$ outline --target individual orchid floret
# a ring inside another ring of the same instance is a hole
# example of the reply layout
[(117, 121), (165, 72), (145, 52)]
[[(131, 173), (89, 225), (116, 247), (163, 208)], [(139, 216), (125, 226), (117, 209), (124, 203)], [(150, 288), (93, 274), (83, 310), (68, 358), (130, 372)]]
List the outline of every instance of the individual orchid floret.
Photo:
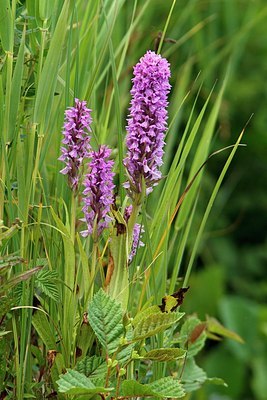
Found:
[(69, 107), (65, 112), (65, 119), (63, 131), (64, 139), (63, 137), (62, 143), (65, 147), (61, 147), (61, 155), (58, 159), (62, 161), (67, 165), (60, 172), (63, 174), (68, 175), (68, 181), (69, 185), (74, 192), (77, 190), (80, 176), (80, 168), (85, 158), (88, 157), (90, 149), (90, 140), (91, 138), (88, 132), (92, 132), (90, 126), (92, 122), (91, 113), (92, 110), (86, 107), (86, 101), (81, 101), (76, 98), (74, 107)]
[(83, 209), (84, 216), (83, 221), (85, 221), (87, 225), (87, 229), (80, 234), (85, 237), (96, 232), (96, 236), (100, 235), (104, 228), (106, 228), (111, 220), (109, 214), (111, 206), (114, 201), (113, 190), (115, 186), (113, 183), (114, 172), (113, 174), (112, 169), (114, 162), (109, 159), (112, 150), (105, 146), (100, 146), (99, 151), (91, 151), (90, 156), (91, 160), (88, 164), (88, 172), (85, 177), (84, 184), (85, 188), (83, 192), (83, 201), (84, 205)]
[(171, 87), (169, 83), (170, 73), (169, 62), (164, 58), (152, 51), (148, 51), (140, 60), (134, 68), (134, 78), (132, 79), (133, 85), (131, 91), (132, 98), (127, 127), (126, 128), (128, 133), (126, 138), (127, 154), (124, 160), (124, 164), (127, 170), (128, 180), (124, 185), (128, 190), (129, 196), (134, 197), (134, 193), (141, 193), (143, 182), (145, 183), (147, 193), (151, 192), (153, 188), (161, 178), (161, 173), (159, 169), (162, 163), (164, 140), (164, 135), (167, 129), (167, 97)]
[[(128, 262), (131, 263), (133, 259), (136, 254), (138, 248), (144, 246), (144, 244), (141, 240), (142, 233), (144, 232), (144, 231), (139, 223), (135, 223), (133, 229), (132, 241), (131, 250), (129, 256)], [(132, 213), (132, 205), (131, 205), (127, 207), (126, 206), (124, 213), (124, 217), (127, 223)]]

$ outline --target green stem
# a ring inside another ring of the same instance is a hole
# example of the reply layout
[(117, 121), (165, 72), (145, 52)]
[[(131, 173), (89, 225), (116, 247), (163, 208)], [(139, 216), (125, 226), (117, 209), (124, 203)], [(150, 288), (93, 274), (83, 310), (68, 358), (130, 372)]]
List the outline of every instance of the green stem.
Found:
[(99, 243), (95, 242), (93, 244), (92, 254), (91, 269), (90, 277), (91, 277), (90, 299), (91, 300), (92, 300), (94, 292), (94, 285), (96, 270), (97, 256), (97, 252), (98, 244)]
[(142, 206), (144, 195), (143, 197), (143, 193), (138, 193), (135, 197), (132, 209), (131, 215), (128, 222), (128, 255), (130, 252), (132, 247), (133, 235), (134, 227), (136, 223), (140, 210)]
[(31, 200), (33, 204), (34, 202), (34, 195), (36, 192), (36, 182), (39, 166), (40, 157), (43, 140), (44, 135), (38, 134), (38, 138), (36, 154), (35, 163), (33, 172), (32, 177), (32, 183)]
[(120, 386), (121, 378), (118, 374), (116, 386), (116, 392), (115, 399), (118, 399)]
[(5, 112), (3, 124), (3, 129), (2, 133), (3, 137), (2, 148), (1, 166), (0, 179), (0, 220), (3, 220), (4, 210), (5, 185), (6, 177), (6, 171), (5, 156), (4, 152), (6, 152), (8, 141), (10, 111), (11, 91), (12, 81), (13, 59), (13, 53), (9, 51), (6, 55), (6, 63), (7, 67), (6, 78), (6, 83), (5, 108)]
[(14, 339), (15, 349), (15, 362), (16, 380), (17, 384), (16, 385), (16, 398), (19, 399), (21, 398), (21, 383), (20, 385), (21, 379), (21, 369), (19, 363), (19, 344), (17, 331), (16, 320), (14, 313), (13, 312), (12, 319), (12, 327)]
[(92, 300), (94, 292), (94, 285), (96, 270), (97, 258), (97, 254), (98, 242), (93, 242), (93, 246), (91, 259), (90, 272), (90, 282), (89, 289), (88, 293), (85, 293), (85, 300), (84, 304), (87, 310), (87, 308), (89, 300)]
[(41, 40), (39, 54), (38, 66), (37, 77), (37, 81), (36, 83), (38, 87), (38, 85), (40, 78), (42, 70), (43, 64), (44, 53), (46, 38), (47, 31), (46, 20), (44, 20), (42, 28), (39, 28), (41, 33)]
[(72, 193), (71, 202), (71, 225), (70, 230), (71, 228), (71, 238), (73, 242), (73, 244), (75, 244), (76, 230), (76, 219), (77, 201), (76, 195), (73, 191)]
[[(25, 217), (24, 221), (26, 221), (26, 219), (29, 213), (29, 205), (31, 200), (33, 201), (35, 191), (36, 179), (38, 168), (39, 161), (35, 157), (35, 163), (33, 163), (34, 155), (35, 141), (35, 137), (37, 125), (38, 124), (32, 123), (31, 128), (29, 133), (28, 156), (27, 176), (26, 179), (26, 191), (27, 205), (25, 205)], [(38, 145), (39, 149), (40, 149), (40, 144)], [(36, 154), (36, 157), (38, 157), (38, 154)]]

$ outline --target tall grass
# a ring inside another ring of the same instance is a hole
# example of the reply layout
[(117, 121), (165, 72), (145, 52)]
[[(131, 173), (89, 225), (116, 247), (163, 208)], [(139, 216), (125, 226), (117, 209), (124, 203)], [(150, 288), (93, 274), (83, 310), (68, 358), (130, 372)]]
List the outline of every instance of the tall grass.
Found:
[[(204, 214), (199, 218), (199, 206), (204, 168), (198, 170), (215, 148), (213, 142), (224, 92), (250, 30), (262, 16), (253, 2), (248, 5), (244, 19), (238, 26), (233, 15), (238, 12), (238, 4), (207, 2), (207, 9), (201, 1), (178, 2), (107, 0), (72, 1), (68, 0), (11, 2), (4, 0), (0, 6), (1, 66), (0, 95), (1, 164), (0, 171), (0, 236), (2, 257), (16, 257), (16, 265), (7, 264), (6, 279), (22, 274), (21, 284), (9, 292), (10, 309), (1, 311), (5, 318), (3, 326), (8, 333), (0, 341), (6, 345), (4, 358), (11, 360), (2, 372), (6, 386), (15, 398), (21, 400), (34, 393), (42, 393), (44, 384), (55, 384), (60, 370), (74, 365), (79, 357), (77, 347), (85, 354), (91, 347), (89, 326), (82, 324), (87, 305), (87, 294), (96, 276), (92, 276), (92, 242), (81, 238), (80, 203), (75, 204), (65, 178), (59, 171), (62, 167), (59, 157), (64, 110), (72, 104), (75, 97), (86, 100), (93, 111), (93, 146), (105, 143), (113, 148), (121, 205), (126, 194), (121, 184), (125, 179), (123, 168), (125, 127), (132, 67), (147, 49), (154, 47), (154, 40), (159, 31), (163, 31), (158, 50), (171, 61), (173, 87), (170, 102), (169, 130), (166, 139), (164, 178), (149, 198), (142, 212), (142, 223), (145, 229), (145, 248), (140, 250), (131, 270), (129, 311), (133, 313), (149, 301), (159, 304), (166, 292), (174, 292), (183, 276), (184, 286), (188, 284), (209, 213), (241, 138), (233, 139), (234, 147), (225, 152), (225, 164), (209, 198)], [(219, 37), (215, 21), (222, 10), (225, 14), (223, 21), (228, 24), (228, 37)], [(100, 286), (99, 274), (106, 261), (98, 253), (95, 289)], [(38, 381), (36, 365), (46, 365), (46, 375)], [(46, 358), (49, 350), (57, 351), (56, 366)], [(26, 281), (27, 274), (38, 265), (43, 269)], [(216, 74), (219, 63), (224, 64), (220, 74)], [(157, 366), (156, 374), (161, 377), (162, 371)], [(209, 43), (206, 43), (206, 29), (209, 33)], [(167, 38), (175, 39), (175, 43), (169, 42)]]

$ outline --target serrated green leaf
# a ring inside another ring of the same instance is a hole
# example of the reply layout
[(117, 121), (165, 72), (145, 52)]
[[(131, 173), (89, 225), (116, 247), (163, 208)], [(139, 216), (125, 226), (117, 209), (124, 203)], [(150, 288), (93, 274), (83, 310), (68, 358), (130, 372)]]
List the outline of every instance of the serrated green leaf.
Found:
[(207, 336), (205, 331), (204, 331), (199, 335), (195, 341), (190, 341), (190, 336), (194, 330), (198, 325), (201, 325), (201, 321), (196, 317), (195, 316), (191, 316), (186, 319), (186, 320), (182, 326), (181, 329), (179, 337), (181, 338), (180, 344), (182, 348), (187, 348), (187, 357), (189, 358), (194, 356), (204, 347), (205, 341)]
[(61, 299), (60, 298), (58, 287), (58, 274), (56, 271), (52, 271), (45, 269), (39, 272), (36, 277), (35, 283), (38, 288), (46, 295), (50, 298), (57, 302)]
[(112, 299), (101, 289), (96, 293), (93, 299), (89, 306), (88, 315), (90, 324), (100, 342), (109, 355), (115, 352), (119, 346), (120, 342), (120, 338), (123, 336), (123, 328), (122, 311), (121, 304)]
[(190, 392), (194, 391), (200, 388), (207, 379), (207, 376), (205, 372), (201, 368), (196, 365), (194, 358), (190, 358), (186, 361), (185, 365), (182, 378), (182, 383), (184, 388), (187, 393)]
[(67, 373), (63, 375), (60, 375), (60, 379), (57, 382), (59, 388), (59, 392), (68, 394), (72, 395), (87, 394), (92, 394), (109, 392), (113, 388), (96, 387), (89, 378), (75, 370), (67, 370)]
[(154, 335), (165, 330), (171, 326), (176, 323), (183, 317), (184, 313), (175, 312), (167, 313), (158, 312), (150, 315), (148, 317), (141, 320), (137, 325), (134, 330), (133, 335), (133, 340), (140, 340)]
[(47, 317), (45, 313), (41, 311), (36, 311), (33, 315), (32, 319), (32, 323), (38, 334), (45, 345), (49, 350), (56, 350), (57, 346), (56, 345), (55, 336), (52, 331), (51, 327), (48, 321)]
[(159, 394), (164, 397), (178, 398), (182, 397), (186, 394), (185, 393), (181, 384), (176, 380), (175, 380), (171, 377), (165, 377), (151, 383), (150, 386), (154, 392), (158, 393)]
[(103, 375), (107, 369), (107, 366), (105, 360), (101, 357), (95, 355), (93, 356), (87, 356), (77, 363), (76, 367), (77, 371), (83, 374), (88, 377), (92, 375), (96, 376), (100, 374), (96, 372), (98, 371), (100, 366), (105, 368), (102, 368), (102, 374), (100, 375)]
[(176, 360), (177, 359), (184, 358), (186, 354), (186, 350), (184, 350), (180, 348), (158, 348), (160, 349), (155, 349), (148, 352), (143, 356), (142, 355), (142, 359), (147, 359), (155, 361), (163, 362)]
[(152, 396), (162, 398), (179, 398), (184, 397), (185, 393), (181, 384), (176, 380), (170, 377), (166, 377), (153, 382), (149, 384), (142, 384), (134, 380), (126, 380), (122, 382), (121, 388), (122, 396), (133, 397), (141, 397)]
[(157, 305), (153, 305), (140, 311), (134, 318), (132, 323), (134, 327), (135, 326), (143, 319), (147, 318), (148, 316), (156, 313), (159, 312), (159, 307)]

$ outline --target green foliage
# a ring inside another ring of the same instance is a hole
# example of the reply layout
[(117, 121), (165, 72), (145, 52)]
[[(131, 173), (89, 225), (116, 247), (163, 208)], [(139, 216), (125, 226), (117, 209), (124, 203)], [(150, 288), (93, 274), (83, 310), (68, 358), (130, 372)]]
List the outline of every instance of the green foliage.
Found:
[[(62, 54), (61, 52), (65, 41), (66, 27), (68, 19), (68, 14), (70, 10), (70, 0), (65, 0), (60, 15), (57, 22), (56, 28), (53, 33), (50, 44), (43, 67), (40, 78), (36, 95), (36, 99), (34, 117), (34, 123), (40, 123), (44, 117), (47, 113), (47, 108), (50, 106), (54, 91), (56, 86), (58, 73), (59, 73), (59, 62)], [(42, 95), (46, 91), (46, 96)]]
[(237, 333), (226, 328), (221, 324), (215, 318), (207, 317), (207, 331), (216, 337), (222, 337), (229, 338), (238, 342), (242, 344), (244, 343), (244, 341)]
[[(70, 390), (90, 390), (86, 375), (100, 391), (108, 378), (113, 388), (133, 381), (133, 371), (138, 370), (140, 381), (129, 384), (133, 390), (153, 393), (152, 397), (167, 397), (148, 380), (157, 382), (171, 369), (173, 376), (178, 370), (185, 382), (184, 390), (194, 390), (206, 383), (222, 383), (216, 379), (204, 377), (205, 373), (196, 366), (194, 358), (202, 348), (205, 354), (199, 361), (209, 376), (222, 376), (229, 384), (229, 388), (204, 385), (202, 397), (225, 395), (237, 399), (248, 397), (263, 400), (266, 386), (266, 279), (266, 202), (266, 100), (264, 55), (266, 51), (265, 31), (267, 8), (263, 0), (249, 2), (240, 13), (241, 1), (222, 2), (195, 0), (184, 1), (66, 0), (15, 1), (3, 0), (0, 6), (0, 370), (0, 397), (21, 400), (40, 396), (65, 398), (64, 394), (55, 393), (59, 376), (69, 367)], [(127, 202), (122, 184), (125, 178), (122, 160), (124, 156), (125, 119), (129, 105), (129, 91), (133, 66), (147, 49), (153, 49), (157, 44), (171, 64), (172, 73), (168, 128), (162, 179), (157, 188), (146, 198), (138, 220), (145, 228), (145, 247), (139, 250), (132, 264), (126, 269), (128, 250), (125, 245), (126, 234), (111, 245), (108, 233), (104, 234), (96, 247), (92, 240), (79, 237), (81, 229), (81, 195), (74, 200), (65, 178), (58, 172), (62, 167), (59, 157), (64, 110), (73, 104), (74, 97), (85, 99), (93, 112), (92, 149), (105, 142), (113, 148), (118, 195), (115, 203), (119, 214)], [(187, 319), (177, 332), (176, 327), (183, 313), (160, 313), (159, 306), (162, 298), (174, 292), (183, 279), (191, 285), (181, 311), (200, 315)], [(254, 135), (246, 135), (247, 149), (236, 153), (240, 138), (227, 159), (226, 153), (218, 153), (202, 166), (211, 152), (236, 142), (236, 137), (255, 108), (257, 112), (247, 128)], [(111, 267), (111, 248), (113, 252), (113, 266), (118, 263), (123, 268), (112, 275), (112, 291), (107, 278), (107, 265)], [(94, 292), (103, 287), (112, 297), (97, 293), (100, 306), (94, 307)], [(203, 346), (207, 337), (218, 341), (205, 352)], [(55, 358), (47, 359), (47, 350), (56, 351)], [(229, 175), (229, 167), (235, 154), (234, 166)], [(85, 318), (89, 303), (89, 323)], [(143, 306), (153, 299), (154, 306)], [(71, 371), (83, 374), (74, 378)], [(197, 265), (197, 275), (191, 274)], [(98, 378), (105, 380), (98, 386)]]
[(154, 305), (143, 309), (135, 315), (135, 316), (132, 323), (135, 328), (141, 320), (144, 320), (149, 317), (149, 316), (159, 312), (159, 307), (156, 305)]
[(12, 17), (11, 6), (10, 8), (10, 3), (8, 0), (4, 0), (0, 9), (0, 36), (2, 45), (5, 52), (12, 51), (13, 43), (12, 41), (13, 37)]
[(147, 359), (147, 360), (163, 362), (171, 361), (184, 358), (187, 352), (184, 350), (180, 348), (161, 348), (163, 349), (158, 349), (152, 350), (148, 352), (144, 355), (142, 355), (141, 359)]
[(196, 327), (200, 326), (201, 322), (197, 317), (191, 317), (186, 320), (181, 329), (180, 334), (181, 341), (181, 345), (183, 348), (187, 348), (187, 356), (188, 358), (193, 357), (199, 353), (203, 347), (204, 347), (207, 335), (206, 334), (205, 330), (200, 331), (200, 335), (199, 335), (195, 338), (192, 337), (193, 332), (195, 331)]
[(58, 383), (59, 389), (60, 392), (72, 395), (86, 394), (91, 395), (95, 394), (100, 393), (110, 392), (111, 388), (100, 387), (96, 387), (91, 381), (91, 380), (84, 375), (74, 370), (68, 370), (66, 374), (60, 376)]
[(184, 392), (181, 384), (177, 381), (169, 377), (170, 378), (163, 378), (153, 382), (150, 384), (145, 384), (143, 385), (136, 381), (132, 380), (125, 380), (122, 384), (122, 396), (139, 397), (149, 397), (151, 396), (159, 398), (180, 398), (184, 396), (185, 392)]
[(36, 311), (33, 316), (32, 319), (32, 323), (42, 341), (48, 350), (56, 350), (57, 347), (54, 333), (52, 331), (51, 326), (48, 321), (46, 314), (42, 311)]
[[(113, 214), (116, 220), (116, 223), (110, 238), (110, 256), (114, 270), (109, 283), (108, 282), (107, 289), (108, 293), (115, 299), (121, 302), (122, 306), (122, 310), (125, 312), (127, 308), (129, 287), (128, 259), (127, 236), (127, 226), (123, 218), (119, 213), (114, 211)], [(117, 223), (124, 227), (124, 233), (118, 233)], [(118, 268), (114, 268), (115, 265)]]
[[(77, 363), (76, 367), (77, 371), (86, 376), (92, 378), (90, 379), (96, 378), (102, 375), (106, 372), (106, 368), (107, 369), (105, 360), (101, 357), (95, 355), (91, 357), (87, 356)], [(103, 369), (104, 367), (104, 371), (103, 373)]]
[(140, 320), (134, 329), (133, 334), (133, 340), (137, 341), (154, 335), (165, 330), (181, 319), (184, 315), (184, 313), (175, 312), (171, 313), (163, 313), (159, 311), (159, 312), (151, 314), (147, 317)]
[(60, 295), (58, 287), (58, 274), (56, 271), (52, 271), (44, 269), (37, 274), (35, 282), (36, 287), (40, 289), (42, 293), (43, 293), (47, 296), (53, 300), (57, 302), (60, 300)]
[(195, 361), (192, 357), (186, 362), (185, 367), (183, 373), (182, 381), (185, 388), (186, 392), (191, 392), (196, 390), (200, 388), (207, 379), (207, 376), (205, 372), (200, 367), (196, 365)]
[(122, 319), (122, 312), (121, 305), (114, 300), (113, 300), (101, 289), (94, 297), (92, 301), (89, 305), (88, 312), (89, 321), (92, 328), (107, 354), (110, 355), (116, 351), (119, 347), (120, 339), (124, 333)]
[[(104, 351), (109, 349), (111, 354), (115, 352), (112, 358), (103, 358), (98, 356), (86, 357), (77, 363), (76, 370), (69, 370), (61, 376), (57, 383), (61, 393), (77, 395), (82, 394), (92, 394), (108, 392), (113, 394), (112, 386), (116, 387), (116, 396), (139, 397), (180, 398), (184, 396), (186, 392), (190, 392), (201, 387), (204, 382), (213, 382), (213, 380), (208, 378), (204, 371), (195, 364), (194, 357), (203, 346), (206, 336), (203, 331), (194, 341), (194, 346), (189, 339), (191, 334), (201, 321), (194, 317), (188, 318), (181, 327), (178, 341), (188, 348), (188, 351), (181, 347), (167, 348), (156, 348), (140, 355), (134, 350), (133, 342), (137, 342), (135, 348), (139, 348), (145, 338), (153, 336), (160, 332), (164, 332), (171, 327), (175, 329), (183, 314), (178, 312), (146, 314), (138, 323), (134, 330), (129, 329), (129, 321), (125, 320), (123, 324), (121, 309), (121, 305), (100, 289), (89, 305), (89, 321)], [(154, 362), (175, 363), (177, 369), (179, 361), (184, 363), (182, 384), (179, 380), (167, 377), (144, 384), (136, 380), (121, 378), (128, 374), (130, 364), (138, 361), (145, 364), (146, 359)], [(214, 378), (215, 384), (223, 384), (223, 381)], [(128, 333), (124, 339), (122, 335), (126, 328)], [(115, 318), (112, 333), (110, 329), (111, 323)]]

